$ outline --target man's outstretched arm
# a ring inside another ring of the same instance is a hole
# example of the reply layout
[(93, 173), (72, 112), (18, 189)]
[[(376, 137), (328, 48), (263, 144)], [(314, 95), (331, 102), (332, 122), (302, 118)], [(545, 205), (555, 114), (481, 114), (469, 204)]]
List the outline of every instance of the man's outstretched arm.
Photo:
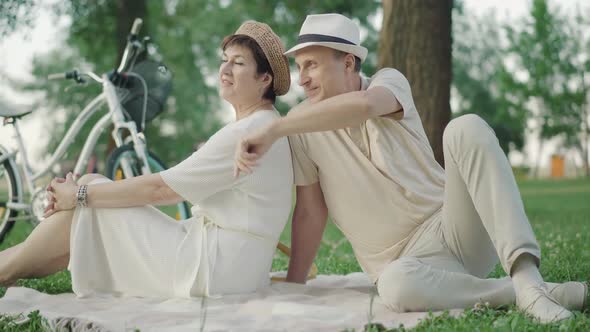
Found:
[(359, 125), (371, 118), (381, 116), (394, 114), (399, 115), (400, 120), (403, 115), (403, 110), (401, 105), (391, 91), (384, 87), (378, 86), (365, 91), (359, 91), (351, 92), (339, 95), (314, 103), (309, 103), (305, 102), (297, 106), (303, 108), (294, 112), (289, 112), (287, 117), (284, 117), (274, 122), (270, 129), (274, 137), (280, 137), (309, 132), (333, 130)]
[(315, 257), (320, 244), (327, 220), (328, 212), (319, 182), (309, 185), (296, 187), (296, 204), (292, 220), (292, 225), (291, 244), (292, 248), (287, 277), (287, 282), (305, 283), (307, 275)]
[(235, 159), (234, 176), (237, 177), (241, 171), (250, 173), (252, 167), (256, 165), (256, 161), (264, 155), (276, 140), (281, 137), (304, 133), (333, 130), (349, 127), (357, 126), (371, 118), (382, 116), (387, 116), (398, 120), (402, 118), (404, 111), (400, 103), (390, 90), (382, 86), (378, 86), (364, 91), (356, 91), (342, 94), (314, 103), (304, 102), (294, 108), (301, 108), (295, 111), (291, 110), (287, 116), (280, 118), (242, 138), (236, 149)]

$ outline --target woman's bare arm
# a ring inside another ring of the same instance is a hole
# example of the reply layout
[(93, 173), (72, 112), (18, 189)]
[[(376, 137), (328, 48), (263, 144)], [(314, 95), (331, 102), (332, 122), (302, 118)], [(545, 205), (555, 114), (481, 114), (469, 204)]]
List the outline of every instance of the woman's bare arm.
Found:
[(154, 174), (144, 175), (119, 181), (89, 185), (87, 197), (89, 207), (103, 208), (106, 207), (127, 207), (149, 205), (172, 205), (183, 201), (184, 199), (175, 192), (165, 183), (158, 173)]

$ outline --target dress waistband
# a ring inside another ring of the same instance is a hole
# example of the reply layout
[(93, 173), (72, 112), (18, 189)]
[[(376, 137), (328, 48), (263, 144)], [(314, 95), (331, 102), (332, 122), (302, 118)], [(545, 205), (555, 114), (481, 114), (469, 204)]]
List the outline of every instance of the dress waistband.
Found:
[(274, 239), (267, 236), (250, 232), (240, 229), (225, 227), (218, 224), (211, 220), (208, 216), (204, 215), (202, 215), (203, 223), (204, 227), (207, 229), (214, 227), (218, 228), (222, 230), (234, 232), (244, 234), (254, 238), (260, 239), (268, 242), (271, 244), (276, 245), (277, 240), (279, 239)]

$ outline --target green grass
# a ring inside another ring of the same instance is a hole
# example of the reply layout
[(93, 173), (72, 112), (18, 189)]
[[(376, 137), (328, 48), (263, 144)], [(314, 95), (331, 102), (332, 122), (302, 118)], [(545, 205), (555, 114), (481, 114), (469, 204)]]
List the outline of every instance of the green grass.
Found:
[[(568, 180), (554, 181), (544, 180), (542, 181), (528, 181), (519, 183), (528, 215), (542, 249), (543, 256), (541, 271), (547, 281), (587, 280), (590, 276), (590, 180)], [(577, 313), (576, 319), (566, 322), (543, 326), (533, 322), (512, 307), (497, 310), (483, 307), (476, 310), (472, 309), (466, 310), (465, 315), (459, 318), (453, 318), (446, 315), (426, 319), (413, 330), (418, 331), (590, 331), (590, 313)], [(315, 262), (321, 274), (344, 274), (361, 270), (354, 257), (351, 246), (333, 224), (329, 222)], [(17, 284), (53, 294), (71, 292), (71, 280), (68, 272), (62, 272), (46, 278), (31, 280), (21, 280)], [(19, 327), (10, 327), (10, 319), (0, 318), (0, 330), (29, 331), (40, 330), (41, 322), (39, 315), (34, 312), (30, 323)], [(0, 248), (2, 249), (22, 241), (30, 231), (30, 226), (20, 222)], [(288, 258), (277, 252), (273, 265), (273, 270), (283, 270), (287, 268)], [(280, 239), (285, 244), (290, 244), (290, 226), (288, 224)], [(498, 266), (490, 276), (497, 277), (506, 275)], [(370, 330), (380, 331), (379, 326), (375, 324)], [(0, 288), (0, 295), (4, 295), (5, 289)]]

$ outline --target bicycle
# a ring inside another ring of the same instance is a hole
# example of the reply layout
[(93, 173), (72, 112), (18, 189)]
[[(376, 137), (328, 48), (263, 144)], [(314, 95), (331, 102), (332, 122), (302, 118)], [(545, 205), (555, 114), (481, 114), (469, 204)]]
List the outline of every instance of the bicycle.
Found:
[[(143, 20), (137, 18), (133, 23), (121, 61), (118, 67), (109, 73), (99, 76), (93, 72), (79, 72), (75, 70), (63, 73), (49, 75), (48, 79), (70, 79), (79, 84), (86, 83), (88, 78), (102, 84), (103, 91), (88, 104), (77, 117), (64, 136), (50, 159), (42, 169), (34, 174), (27, 157), (27, 153), (17, 121), (33, 111), (0, 110), (0, 117), (4, 118), (4, 126), (9, 124), (14, 127), (17, 149), (11, 152), (0, 144), (0, 244), (18, 220), (28, 220), (34, 227), (42, 220), (43, 212), (48, 203), (45, 187), (37, 185), (38, 180), (44, 176), (63, 156), (84, 124), (106, 103), (109, 111), (99, 119), (93, 127), (83, 146), (82, 151), (76, 162), (73, 174), (83, 174), (84, 167), (93, 151), (100, 136), (109, 124), (114, 125), (112, 136), (117, 147), (112, 151), (107, 159), (106, 176), (114, 180), (162, 171), (166, 168), (159, 158), (147, 149), (146, 137), (143, 133), (145, 123), (158, 114), (161, 110), (170, 88), (171, 74), (164, 65), (149, 61), (135, 63), (139, 54), (147, 48), (149, 37), (139, 40), (138, 35)], [(190, 217), (189, 207), (185, 201), (174, 206), (173, 210), (164, 206), (164, 211), (178, 219), (186, 219)], [(148, 94), (148, 85), (145, 78), (150, 75), (155, 76), (158, 84), (163, 82), (168, 84), (166, 89), (155, 90), (157, 99)], [(16, 161), (16, 154), (22, 153), (21, 175)], [(135, 113), (123, 108), (122, 104), (134, 108)], [(31, 197), (26, 201), (24, 184)], [(122, 138), (124, 133), (128, 133), (126, 139)], [(138, 90), (144, 93), (133, 93)], [(141, 112), (137, 111), (140, 104)]]

